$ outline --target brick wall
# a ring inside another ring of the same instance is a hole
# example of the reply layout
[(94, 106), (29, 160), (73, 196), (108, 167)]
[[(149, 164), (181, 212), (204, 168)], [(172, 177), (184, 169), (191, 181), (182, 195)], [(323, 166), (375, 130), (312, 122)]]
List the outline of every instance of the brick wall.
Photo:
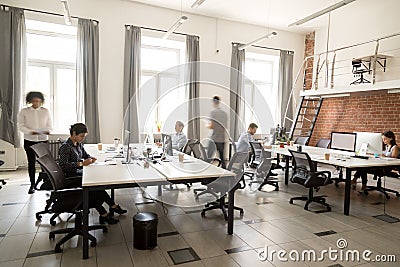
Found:
[[(313, 67), (314, 62), (313, 58), (310, 58), (306, 63), (304, 76), (303, 89), (311, 89), (312, 87)], [(312, 56), (314, 54), (315, 38), (315, 31), (311, 33), (307, 34), (305, 40), (305, 48), (304, 59), (308, 56)]]
[(323, 100), (322, 106), (309, 144), (314, 146), (319, 138), (330, 138), (331, 131), (341, 131), (350, 132), (354, 131), (381, 132), (388, 130), (392, 130), (396, 135), (397, 139), (397, 143), (400, 143), (400, 93), (394, 94), (389, 94), (385, 90), (368, 95), (344, 97), (332, 98), (327, 98)]

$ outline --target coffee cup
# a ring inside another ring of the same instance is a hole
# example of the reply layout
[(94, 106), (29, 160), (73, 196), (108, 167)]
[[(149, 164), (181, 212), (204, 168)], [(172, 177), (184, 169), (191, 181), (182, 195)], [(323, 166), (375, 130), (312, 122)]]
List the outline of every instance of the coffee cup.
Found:
[(179, 162), (183, 162), (184, 158), (184, 153), (180, 153), (178, 154)]
[(98, 143), (98, 150), (101, 151), (103, 147), (102, 143)]
[(330, 153), (324, 153), (324, 158), (325, 160), (329, 160), (330, 158)]

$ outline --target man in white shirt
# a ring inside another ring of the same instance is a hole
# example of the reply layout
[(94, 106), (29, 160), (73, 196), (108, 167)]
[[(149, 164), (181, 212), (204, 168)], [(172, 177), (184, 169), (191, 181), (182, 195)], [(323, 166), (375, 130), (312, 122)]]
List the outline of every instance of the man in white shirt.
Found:
[(237, 149), (236, 147), (237, 152), (247, 152), (251, 151), (250, 142), (254, 142), (253, 136), (256, 132), (258, 128), (258, 125), (254, 123), (250, 123), (250, 124), (247, 131), (241, 134), (241, 135), (238, 140), (237, 145)]
[(172, 148), (177, 150), (181, 150), (187, 142), (187, 138), (185, 134), (182, 131), (184, 127), (184, 126), (183, 122), (179, 121), (176, 121), (175, 125), (175, 129), (176, 133), (171, 135), (172, 143)]

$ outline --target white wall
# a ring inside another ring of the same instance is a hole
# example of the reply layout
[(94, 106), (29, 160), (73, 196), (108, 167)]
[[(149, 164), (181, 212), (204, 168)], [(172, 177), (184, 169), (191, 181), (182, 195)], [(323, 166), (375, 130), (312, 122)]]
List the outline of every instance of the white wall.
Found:
[[(180, 12), (162, 8), (124, 1), (116, 0), (68, 0), (72, 16), (96, 19), (100, 22), (100, 55), (99, 78), (99, 97), (101, 137), (103, 143), (112, 142), (113, 137), (121, 136), (123, 109), (122, 111), (123, 66), (124, 42), (124, 24), (130, 24), (167, 30), (176, 20), (180, 16)], [(200, 57), (202, 61), (209, 61), (224, 64), (230, 66), (231, 42), (239, 42), (246, 43), (253, 40), (266, 33), (266, 29), (263, 27), (223, 20), (218, 20), (218, 34), (216, 34), (216, 18), (188, 14), (189, 20), (178, 30), (181, 32), (200, 36)], [(295, 74), (302, 61), (304, 52), (304, 39), (303, 35), (278, 30), (278, 36), (261, 42), (259, 45), (295, 51)], [(3, 0), (2, 3), (14, 6), (58, 13), (62, 13), (61, 4), (56, 0)], [(211, 96), (215, 94), (221, 95), (223, 101), (229, 103), (229, 96), (227, 92), (219, 92), (215, 88), (211, 89), (201, 86), (201, 96)], [(216, 45), (220, 51), (216, 54)], [(201, 132), (205, 134), (206, 130)]]
[[(400, 33), (400, 18), (399, 14), (400, 8), (400, 1), (396, 0), (387, 0), (383, 1), (369, 0), (359, 0), (332, 12), (331, 13), (329, 35), (328, 50), (331, 50), (360, 43), (369, 41), (396, 33)], [(400, 49), (400, 37), (380, 41), (379, 52), (393, 56), (388, 62), (388, 70), (384, 73), (378, 68), (377, 81), (396, 79), (400, 78), (398, 74), (399, 68), (394, 69), (394, 66), (399, 66)], [(338, 52), (336, 60), (346, 60), (346, 62), (341, 64), (347, 64), (345, 70), (338, 70), (342, 72), (346, 71), (347, 74), (339, 78), (335, 85), (347, 85), (355, 79), (351, 73), (351, 59), (365, 56), (374, 55), (375, 43), (370, 43)], [(321, 53), (326, 51), (328, 27), (324, 27), (316, 31), (315, 44), (315, 53)], [(324, 19), (328, 22), (328, 15), (324, 15)], [(397, 51), (392, 49), (397, 47)]]

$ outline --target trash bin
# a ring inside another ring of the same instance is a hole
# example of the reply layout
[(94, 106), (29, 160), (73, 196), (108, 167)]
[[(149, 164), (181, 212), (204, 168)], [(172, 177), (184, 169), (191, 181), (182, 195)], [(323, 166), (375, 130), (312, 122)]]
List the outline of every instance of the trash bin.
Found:
[(149, 212), (145, 212), (139, 213), (133, 216), (134, 238), (134, 248), (141, 250), (151, 249), (157, 246), (157, 232), (158, 218), (157, 214)]

